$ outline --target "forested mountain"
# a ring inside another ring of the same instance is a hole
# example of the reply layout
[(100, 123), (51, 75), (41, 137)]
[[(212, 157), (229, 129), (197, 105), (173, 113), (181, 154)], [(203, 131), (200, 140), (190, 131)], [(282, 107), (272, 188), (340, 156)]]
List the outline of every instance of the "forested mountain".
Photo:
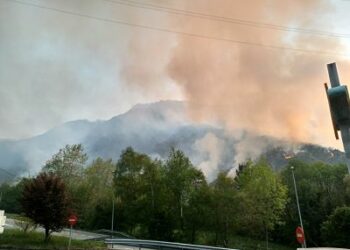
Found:
[(296, 157), (308, 162), (317, 161), (323, 161), (329, 163), (337, 163), (345, 161), (344, 154), (338, 150), (307, 144), (297, 144), (257, 135), (243, 131), (229, 132), (218, 126), (191, 122), (186, 115), (186, 103), (177, 101), (161, 101), (156, 103), (136, 105), (127, 112), (104, 121), (95, 121), (79, 120), (65, 123), (48, 131), (44, 134), (21, 140), (0, 140), (0, 156), (1, 160), (0, 181), (11, 179), (16, 175), (31, 175), (36, 173), (54, 153), (67, 144), (82, 144), (90, 158), (90, 161), (97, 157), (117, 159), (124, 148), (131, 146), (136, 150), (147, 154), (155, 158), (165, 159), (172, 147), (180, 149), (190, 158), (194, 165), (201, 169), (209, 180), (213, 179), (220, 170), (228, 170), (242, 162), (248, 159), (254, 159), (262, 155), (266, 157), (275, 170), (285, 165), (289, 157)]

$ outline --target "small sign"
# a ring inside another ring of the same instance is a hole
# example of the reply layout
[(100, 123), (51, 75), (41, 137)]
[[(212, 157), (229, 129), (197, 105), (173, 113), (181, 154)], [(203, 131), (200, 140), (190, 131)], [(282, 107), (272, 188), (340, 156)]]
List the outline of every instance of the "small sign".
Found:
[(77, 222), (78, 220), (77, 216), (73, 214), (72, 216), (71, 214), (68, 220), (70, 226), (74, 226)]
[(6, 220), (6, 216), (4, 216), (4, 210), (0, 210), (0, 234), (3, 233), (4, 229), (5, 222)]
[(296, 238), (298, 242), (298, 243), (303, 244), (304, 244), (305, 240), (305, 238), (303, 228), (301, 228), (300, 226), (296, 228)]

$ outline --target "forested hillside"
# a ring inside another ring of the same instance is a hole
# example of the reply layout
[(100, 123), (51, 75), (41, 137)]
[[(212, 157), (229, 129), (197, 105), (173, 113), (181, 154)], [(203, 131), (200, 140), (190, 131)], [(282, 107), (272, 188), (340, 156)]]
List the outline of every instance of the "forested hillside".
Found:
[(0, 140), (0, 182), (13, 179), (17, 176), (26, 176), (38, 173), (48, 158), (67, 144), (82, 144), (89, 156), (88, 163), (92, 163), (93, 159), (100, 157), (117, 161), (120, 154), (125, 148), (130, 146), (139, 152), (164, 160), (167, 158), (172, 147), (179, 149), (187, 155), (196, 168), (201, 170), (210, 182), (214, 180), (219, 172), (228, 171), (249, 159), (255, 160), (263, 155), (274, 169), (282, 169), (288, 162), (288, 158), (292, 156), (307, 162), (320, 161), (331, 164), (344, 162), (345, 158), (343, 153), (338, 150), (299, 142), (293, 142), (260, 135), (245, 131), (229, 131), (222, 126), (215, 124), (196, 123), (187, 117), (185, 102), (169, 101), (162, 101), (157, 103), (136, 105), (126, 113), (114, 117), (109, 120), (92, 122), (84, 120), (68, 122), (50, 130), (41, 135), (26, 139), (14, 141), (8, 140)]
[[(278, 242), (288, 246), (297, 246), (294, 230), (299, 224), (291, 169), (293, 165), (297, 183), (301, 208), (308, 246), (328, 245), (345, 247), (350, 247), (348, 224), (342, 222), (350, 220), (350, 179), (345, 165), (337, 164), (332, 165), (320, 162), (310, 163), (293, 158), (289, 159), (286, 166), (276, 173), (265, 158), (243, 163), (234, 171), (220, 171), (212, 182), (208, 182), (202, 171), (195, 167), (188, 157), (180, 150), (172, 149), (164, 161), (137, 151), (130, 147), (124, 149), (117, 160), (97, 158), (87, 161), (89, 156), (81, 145), (67, 145), (49, 159), (40, 171), (53, 174), (63, 180), (70, 200), (70, 210), (79, 216), (78, 228), (92, 230), (111, 229), (112, 203), (115, 205), (114, 229), (138, 238), (197, 243), (224, 246), (233, 246), (233, 237), (241, 236), (273, 242)], [(21, 203), (23, 188), (33, 178), (22, 178), (15, 184), (1, 184), (0, 189), (2, 196), (0, 207), (9, 213), (24, 213)]]

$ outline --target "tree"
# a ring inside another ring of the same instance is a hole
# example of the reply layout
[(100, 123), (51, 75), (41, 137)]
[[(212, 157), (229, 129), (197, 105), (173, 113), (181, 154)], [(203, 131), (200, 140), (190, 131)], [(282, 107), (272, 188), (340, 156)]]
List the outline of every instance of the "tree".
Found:
[[(115, 169), (115, 165), (110, 158), (108, 161), (101, 158), (97, 158), (84, 170), (83, 178), (80, 182), (77, 192), (79, 195), (79, 202), (81, 204), (79, 212), (82, 222), (81, 226), (91, 229), (106, 228), (110, 228), (110, 216), (114, 197), (113, 190), (113, 174)], [(100, 218), (102, 217), (106, 218), (105, 220)]]
[(144, 208), (140, 212), (141, 218), (140, 222), (144, 225), (146, 233), (146, 237), (153, 239), (171, 239), (171, 231), (168, 229), (172, 228), (170, 220), (169, 220), (167, 192), (167, 187), (165, 181), (165, 176), (163, 164), (161, 161), (156, 159), (157, 160), (147, 160), (143, 166), (141, 171), (140, 178), (140, 190), (141, 194), (139, 197), (140, 206)]
[(71, 186), (73, 184), (74, 180), (81, 177), (83, 173), (85, 164), (88, 158), (86, 153), (84, 153), (84, 147), (80, 144), (75, 144), (73, 145), (66, 145), (64, 148), (60, 149), (58, 153), (54, 154), (50, 160), (48, 160), (42, 170), (46, 172), (54, 173), (55, 174), (63, 179), (67, 186)]
[(350, 207), (339, 207), (335, 209), (335, 210), (322, 225), (322, 238), (325, 244), (329, 246), (336, 247), (341, 247), (346, 248), (350, 247)]
[[(197, 238), (197, 231), (206, 231), (211, 230), (212, 222), (209, 218), (213, 218), (213, 212), (210, 205), (214, 204), (212, 198), (212, 193), (203, 175), (203, 178), (198, 179), (192, 187), (189, 198), (188, 205), (184, 211), (184, 216), (186, 220), (185, 223), (188, 234), (188, 238), (190, 243), (195, 243)], [(208, 218), (204, 221), (203, 218)]]
[(26, 216), (33, 220), (35, 224), (42, 226), (45, 230), (45, 241), (48, 241), (50, 234), (54, 231), (60, 231), (67, 223), (68, 212), (69, 204), (64, 184), (61, 178), (51, 173), (41, 173), (35, 178), (25, 183), (21, 199), (21, 203)]
[(271, 167), (266, 162), (262, 160), (255, 164), (251, 164), (243, 170), (243, 171), (236, 179), (239, 191), (237, 197), (240, 208), (245, 213), (241, 213), (239, 217), (239, 223), (243, 231), (244, 231), (253, 236), (262, 238), (264, 234), (268, 240), (268, 232), (275, 228), (276, 224), (280, 223), (287, 203), (287, 188), (273, 171)]
[(215, 230), (215, 243), (227, 247), (229, 243), (228, 241), (228, 237), (235, 229), (235, 225), (237, 221), (238, 208), (237, 199), (237, 192), (236, 185), (234, 179), (230, 177), (224, 172), (220, 172), (215, 180), (212, 184), (213, 194), (211, 206), (213, 207), (214, 215), (213, 229)]
[(20, 203), (19, 200), (21, 196), (24, 185), (24, 184), (27, 180), (26, 178), (22, 178), (18, 183), (8, 184), (4, 183), (0, 185), (0, 209), (4, 210), (8, 213), (14, 213), (19, 214), (22, 212), (22, 208)]
[(171, 233), (172, 223), (169, 219), (170, 215), (167, 196), (167, 188), (164, 179), (164, 169), (161, 161), (157, 160), (152, 160), (149, 156), (135, 151), (129, 146), (122, 153), (116, 165), (114, 180), (115, 193), (116, 199), (116, 217), (118, 228), (140, 237), (145, 237), (155, 239), (171, 239)]
[(135, 230), (144, 218), (143, 213), (145, 208), (144, 206), (144, 202), (146, 194), (144, 192), (144, 182), (146, 181), (143, 177), (145, 170), (151, 164), (151, 160), (147, 155), (136, 152), (130, 147), (127, 147), (122, 153), (116, 165), (114, 180), (115, 194), (118, 201), (117, 206), (118, 226), (122, 229), (127, 230), (131, 234), (139, 234)]
[(84, 169), (86, 162), (88, 158), (81, 144), (75, 144), (73, 145), (66, 145), (64, 148), (60, 149), (58, 153), (54, 154), (50, 160), (48, 160), (42, 169), (42, 172), (53, 173), (61, 178), (65, 184), (69, 198), (72, 202), (72, 208), (76, 213), (82, 210), (85, 204), (86, 200), (83, 195), (84, 190), (82, 185), (84, 174)]
[(186, 221), (185, 214), (184, 210), (189, 210), (191, 197), (195, 188), (198, 184), (205, 183), (205, 179), (203, 173), (195, 168), (194, 167), (187, 156), (183, 152), (179, 150), (172, 149), (166, 162), (165, 166), (165, 181), (167, 188), (168, 195), (168, 199), (169, 204), (172, 204), (168, 208), (172, 215), (173, 224), (176, 228), (174, 236), (175, 240), (183, 240), (185, 231)]
[(321, 225), (328, 217), (332, 213), (336, 207), (340, 207), (345, 205), (346, 185), (343, 180), (347, 173), (347, 169), (345, 165), (339, 164), (331, 165), (320, 162), (308, 163), (297, 160), (291, 160), (288, 165), (281, 173), (282, 180), (288, 188), (288, 203), (286, 207), (285, 225), (276, 231), (276, 236), (282, 241), (295, 244), (295, 237), (292, 236), (291, 232), (294, 232), (296, 227), (300, 225), (296, 204), (294, 186), (290, 167), (293, 166), (298, 192), (301, 211), (306, 238), (308, 242), (308, 246), (317, 246), (322, 242), (321, 235)]
[(350, 175), (348, 174), (344, 177), (343, 181), (345, 189), (345, 200), (347, 204), (350, 204)]

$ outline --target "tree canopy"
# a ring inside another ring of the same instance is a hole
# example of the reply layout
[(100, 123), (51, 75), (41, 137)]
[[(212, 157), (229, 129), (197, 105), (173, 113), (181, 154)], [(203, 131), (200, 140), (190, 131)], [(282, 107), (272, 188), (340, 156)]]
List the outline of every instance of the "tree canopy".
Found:
[[(300, 223), (297, 211), (291, 168), (293, 166), (297, 185), (302, 216), (308, 246), (329, 245), (346, 246), (347, 242), (348, 209), (350, 205), (350, 180), (346, 166), (339, 164), (331, 165), (319, 162), (309, 163), (294, 159), (280, 172), (274, 171), (265, 160), (250, 161), (240, 164), (236, 171), (220, 172), (212, 182), (208, 183), (204, 175), (181, 150), (171, 149), (166, 159), (153, 158), (130, 147), (124, 149), (117, 160), (97, 158), (88, 163), (82, 144), (65, 146), (49, 159), (38, 176), (32, 179), (24, 179), (16, 184), (0, 186), (3, 198), (1, 206), (6, 208), (8, 212), (25, 213), (37, 223), (48, 228), (48, 234), (54, 230), (59, 230), (66, 224), (63, 214), (58, 214), (56, 224), (50, 225), (46, 222), (56, 211), (44, 212), (34, 212), (52, 205), (53, 201), (50, 195), (63, 189), (57, 202), (62, 202), (62, 208), (69, 208), (80, 217), (78, 227), (93, 230), (110, 228), (113, 206), (115, 216), (113, 229), (127, 233), (135, 237), (160, 240), (231, 246), (233, 235), (249, 236), (256, 239), (279, 242), (296, 247), (295, 230)], [(42, 194), (49, 195), (44, 204), (31, 211), (30, 202), (41, 198)], [(21, 198), (22, 209), (16, 197)]]
[(35, 178), (25, 183), (24, 185), (21, 202), (25, 215), (34, 221), (35, 224), (42, 226), (45, 230), (45, 242), (49, 239), (50, 234), (54, 231), (59, 231), (63, 229), (63, 227), (67, 225), (68, 214), (69, 210), (69, 201), (68, 201), (64, 183), (60, 177), (50, 173), (41, 173)]

